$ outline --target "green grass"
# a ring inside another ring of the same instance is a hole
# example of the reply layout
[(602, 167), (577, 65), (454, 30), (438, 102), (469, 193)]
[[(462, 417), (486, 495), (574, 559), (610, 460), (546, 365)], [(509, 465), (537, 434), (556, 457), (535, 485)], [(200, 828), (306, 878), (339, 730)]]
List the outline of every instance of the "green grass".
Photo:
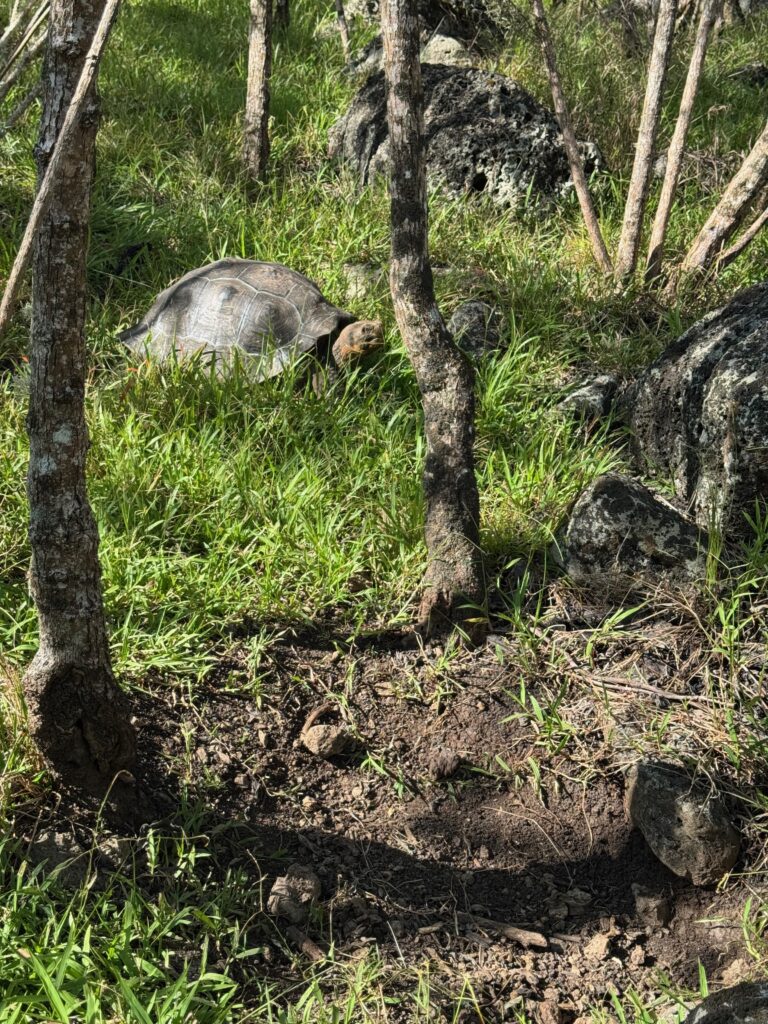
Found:
[[(248, 6), (216, 0), (135, 0), (124, 6), (102, 73), (103, 106), (89, 258), (91, 371), (88, 390), (90, 494), (99, 524), (105, 593), (116, 669), (134, 683), (155, 669), (172, 685), (198, 678), (232, 645), (231, 630), (246, 621), (261, 639), (291, 623), (336, 619), (349, 631), (409, 619), (424, 561), (420, 475), (423, 446), (417, 390), (396, 329), (386, 286), (375, 287), (352, 311), (384, 321), (388, 348), (373, 366), (350, 376), (328, 395), (317, 397), (298, 374), (254, 386), (241, 373), (221, 381), (198, 365), (130, 367), (116, 337), (176, 275), (226, 254), (284, 262), (318, 281), (330, 300), (346, 307), (343, 263), (388, 260), (388, 200), (382, 185), (359, 192), (352, 176), (327, 162), (327, 133), (353, 93), (336, 37), (314, 35), (318, 23), (332, 24), (332, 4), (317, 0), (296, 6), (290, 31), (278, 39), (274, 68), (271, 182), (250, 200), (239, 165)], [(573, 497), (598, 474), (623, 462), (620, 448), (601, 431), (587, 436), (553, 409), (565, 386), (597, 367), (626, 373), (648, 361), (704, 309), (766, 273), (768, 232), (701, 297), (668, 312), (606, 290), (595, 272), (576, 203), (501, 212), (483, 201), (458, 201), (431, 196), (431, 252), (448, 271), (437, 278), (438, 300), (447, 314), (463, 299), (476, 296), (498, 303), (507, 321), (508, 347), (478, 368), (477, 460), (486, 548), (492, 577), (514, 561), (540, 560)], [(67, 896), (54, 881), (19, 865), (24, 852), (5, 842), (0, 855), (0, 1021), (172, 1022), (385, 1020), (391, 1005), (427, 1022), (433, 981), (427, 967), (412, 976), (367, 956), (357, 966), (330, 961), (289, 994), (252, 990), (247, 1017), (231, 966), (251, 954), (242, 906), (253, 907), (236, 872), (216, 881), (179, 869), (178, 882), (152, 899), (130, 884)], [(617, 239), (643, 82), (643, 65), (622, 55), (617, 30), (593, 13), (576, 26), (569, 4), (554, 17), (561, 66), (579, 134), (600, 142), (610, 171), (594, 187), (606, 238)], [(20, 315), (0, 350), (14, 368), (0, 377), (0, 645), (7, 677), (14, 677), (36, 647), (36, 620), (27, 593), (25, 386), (23, 361), (28, 329)], [(768, 17), (764, 12), (746, 28), (726, 31), (712, 46), (689, 146), (711, 152), (720, 178), (753, 139), (764, 118), (764, 95), (730, 76), (735, 68), (766, 53)], [(713, 592), (702, 629), (713, 649), (734, 658), (761, 621), (766, 562), (759, 523), (755, 548), (733, 586)], [(0, 280), (8, 273), (33, 195), (35, 116), (0, 141)], [(3, 819), (39, 784), (39, 767), (19, 736), (19, 705), (6, 694), (0, 712)], [(719, 184), (708, 174), (688, 173), (672, 221), (668, 252), (681, 254), (715, 202)], [(524, 34), (488, 61), (550, 102), (538, 52)], [(757, 706), (749, 737), (729, 731), (724, 757), (748, 773), (761, 729)], [(167, 950), (186, 942), (208, 953), (193, 979)], [(552, 744), (550, 716), (527, 697), (521, 709)], [(678, 55), (671, 76), (674, 97), (681, 92), (685, 69)], [(455, 1020), (474, 997), (468, 990), (455, 994)], [(626, 999), (626, 1019), (653, 1020)], [(508, 594), (510, 620), (521, 623), (525, 613)], [(116, 271), (128, 247), (139, 247), (128, 267)], [(664, 125), (670, 134), (676, 105), (669, 100)]]

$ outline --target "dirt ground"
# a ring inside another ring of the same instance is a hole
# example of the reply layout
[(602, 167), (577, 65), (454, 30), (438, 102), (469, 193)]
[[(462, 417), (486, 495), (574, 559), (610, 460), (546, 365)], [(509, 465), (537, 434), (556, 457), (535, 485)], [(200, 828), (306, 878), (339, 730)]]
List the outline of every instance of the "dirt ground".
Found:
[[(645, 634), (643, 653), (628, 639), (634, 673), (621, 664), (622, 643), (609, 650), (610, 674), (592, 652), (591, 662), (519, 648), (501, 635), (476, 652), (447, 652), (438, 645), (424, 647), (409, 633), (376, 634), (350, 648), (332, 628), (285, 634), (262, 661), (260, 684), (243, 689), (245, 649), (229, 658), (187, 696), (150, 679), (133, 699), (142, 749), (133, 794), (141, 819), (174, 818), (181, 799), (201, 806), (200, 831), (214, 863), (252, 870), (259, 906), (265, 906), (273, 881), (295, 862), (312, 869), (322, 882), (320, 902), (310, 921), (284, 939), (264, 915), (265, 954), (257, 970), (283, 976), (296, 957), (310, 960), (333, 941), (336, 957), (356, 958), (377, 943), (383, 958), (401, 965), (431, 962), (431, 971), (448, 994), (465, 974), (471, 978), (485, 1020), (508, 1020), (522, 1004), (545, 1024), (568, 1024), (588, 1014), (587, 1007), (633, 991), (648, 1003), (669, 987), (698, 990), (699, 962), (713, 985), (741, 980), (750, 971), (739, 919), (747, 896), (757, 883), (734, 875), (722, 891), (696, 888), (666, 870), (627, 821), (623, 807), (624, 769), (638, 757), (638, 738), (661, 719), (674, 729), (676, 714), (696, 731), (697, 673), (680, 673), (686, 645), (662, 626)], [(351, 746), (344, 754), (324, 758), (310, 752), (301, 739), (307, 722), (343, 726)], [(90, 816), (80, 809), (68, 826), (87, 844)], [(531, 694), (550, 711), (538, 719)], [(693, 705), (679, 700), (682, 678)], [(753, 853), (747, 848), (738, 869), (749, 866)]]

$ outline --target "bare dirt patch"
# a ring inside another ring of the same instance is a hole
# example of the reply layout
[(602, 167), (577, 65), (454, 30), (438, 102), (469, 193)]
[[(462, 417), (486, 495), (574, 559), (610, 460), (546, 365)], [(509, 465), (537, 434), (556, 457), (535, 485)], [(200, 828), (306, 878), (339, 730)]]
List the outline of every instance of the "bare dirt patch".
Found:
[[(177, 821), (180, 802), (197, 805), (198, 830), (211, 865), (223, 872), (236, 863), (253, 874), (255, 920), (265, 946), (257, 970), (285, 977), (297, 961), (334, 945), (335, 955), (353, 960), (377, 945), (386, 963), (416, 966), (428, 960), (449, 991), (469, 976), (486, 1020), (505, 1019), (523, 1002), (549, 1024), (571, 1022), (615, 993), (657, 997), (667, 984), (697, 989), (699, 962), (715, 984), (745, 952), (740, 919), (746, 897), (756, 884), (732, 878), (723, 891), (694, 888), (665, 869), (627, 822), (623, 806), (624, 769), (637, 755), (630, 740), (662, 717), (681, 713), (680, 674), (671, 670), (660, 638), (632, 662), (656, 669), (647, 694), (629, 687), (619, 716), (581, 674), (598, 671), (570, 656), (570, 677), (561, 679), (548, 656), (512, 649), (502, 637), (480, 651), (459, 653), (418, 645), (410, 635), (382, 635), (348, 648), (333, 633), (287, 634), (272, 647), (252, 692), (242, 690), (243, 660), (236, 654), (219, 664), (206, 682), (187, 697), (156, 683), (134, 697), (142, 749), (134, 792), (134, 817)], [(321, 902), (302, 932), (279, 936), (262, 911), (275, 878), (294, 862), (310, 867), (321, 880)], [(351, 743), (342, 755), (319, 757), (302, 742), (308, 724), (341, 727)], [(89, 811), (73, 813), (74, 830), (89, 829)], [(688, 685), (696, 716), (697, 684), (689, 671)], [(621, 643), (610, 654), (621, 665)], [(547, 709), (540, 721), (533, 707)]]

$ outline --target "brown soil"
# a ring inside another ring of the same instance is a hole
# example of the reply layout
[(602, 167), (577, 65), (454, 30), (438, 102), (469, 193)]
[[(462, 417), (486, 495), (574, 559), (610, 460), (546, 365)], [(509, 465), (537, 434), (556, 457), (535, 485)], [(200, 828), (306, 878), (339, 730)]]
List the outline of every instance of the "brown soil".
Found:
[[(665, 975), (675, 985), (697, 989), (699, 961), (714, 983), (744, 950), (739, 920), (747, 891), (733, 879), (724, 892), (696, 889), (666, 871), (626, 820), (623, 808), (623, 767), (636, 756), (590, 684), (571, 678), (560, 712), (566, 724), (548, 735), (516, 702), (522, 683), (543, 702), (553, 683), (536, 656), (504, 653), (503, 643), (447, 658), (440, 647), (421, 648), (409, 635), (379, 636), (349, 651), (332, 635), (287, 635), (270, 653), (258, 695), (242, 692), (243, 662), (235, 653), (189, 698), (156, 682), (134, 696), (142, 754), (133, 793), (139, 817), (175, 819), (181, 799), (202, 806), (199, 830), (213, 863), (222, 871), (236, 863), (254, 874), (255, 907), (264, 906), (274, 879), (295, 861), (314, 869), (322, 883), (321, 909), (305, 928), (310, 941), (301, 953), (301, 934), (286, 943), (264, 916), (265, 955), (252, 969), (285, 977), (305, 953), (334, 942), (337, 957), (353, 958), (377, 943), (385, 961), (416, 966), (429, 959), (446, 992), (457, 990), (456, 980), (469, 975), (486, 1020), (508, 1020), (522, 999), (546, 1024), (567, 1024), (616, 993), (659, 994)], [(346, 725), (356, 739), (350, 753), (325, 760), (304, 749), (301, 730), (318, 708), (317, 723)], [(642, 919), (636, 907), (633, 883), (669, 900), (671, 919), (665, 927)], [(678, 683), (657, 649), (643, 655), (672, 697)], [(650, 700), (650, 717), (666, 708), (664, 697), (629, 693), (627, 720), (640, 719), (641, 699)], [(521, 941), (507, 925), (539, 934)], [(75, 829), (85, 829), (90, 818), (80, 809)]]

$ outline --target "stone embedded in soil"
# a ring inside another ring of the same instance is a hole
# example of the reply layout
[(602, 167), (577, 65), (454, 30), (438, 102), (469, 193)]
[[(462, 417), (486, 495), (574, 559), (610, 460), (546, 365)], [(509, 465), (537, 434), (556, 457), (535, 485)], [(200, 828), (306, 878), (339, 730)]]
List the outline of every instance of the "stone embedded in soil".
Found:
[(574, 581), (590, 588), (603, 587), (603, 596), (610, 596), (612, 589), (640, 586), (645, 590), (663, 582), (680, 584), (703, 577), (706, 566), (707, 541), (704, 534), (672, 506), (655, 495), (641, 483), (613, 472), (599, 477), (577, 498), (554, 556), (563, 569)]
[(446, 747), (440, 747), (433, 751), (429, 759), (428, 767), (429, 775), (433, 780), (438, 781), (452, 777), (459, 769), (461, 765), (461, 758), (453, 749)]
[(591, 419), (601, 419), (607, 416), (611, 410), (619, 383), (619, 378), (614, 374), (604, 374), (585, 381), (567, 395), (557, 406), (558, 410), (574, 418)]
[(66, 888), (77, 888), (84, 884), (89, 874), (89, 858), (81, 846), (70, 836), (52, 829), (39, 833), (29, 845), (27, 856), (30, 864), (42, 866), (46, 874), (55, 879)]
[(313, 902), (319, 898), (321, 891), (321, 884), (317, 875), (309, 868), (300, 864), (292, 864), (285, 875), (276, 879), (269, 896), (267, 908), (271, 915), (286, 919), (296, 926), (307, 921)]
[[(432, 185), (441, 185), (449, 194), (460, 196), (470, 193), (484, 194), (502, 207), (524, 201), (529, 194), (554, 197), (572, 189), (568, 162), (555, 116), (514, 81), (494, 72), (435, 64), (422, 64), (427, 172)], [(344, 116), (331, 128), (330, 156), (354, 166), (362, 185), (389, 172), (389, 146), (384, 75), (377, 71), (364, 83)], [(589, 172), (596, 168), (601, 158), (595, 145), (582, 142), (581, 151)]]
[(468, 300), (456, 308), (447, 326), (455, 341), (464, 351), (473, 356), (480, 356), (498, 349), (502, 342), (503, 318), (499, 311), (489, 304), (479, 300)]
[(632, 430), (634, 453), (643, 467), (673, 480), (677, 496), (693, 509), (695, 520), (703, 529), (717, 523), (727, 540), (750, 536), (751, 529), (745, 516), (754, 514), (756, 501), (768, 494), (768, 281), (738, 294), (729, 304), (703, 318), (664, 351), (623, 395), (620, 404), (622, 415)]
[(666, 895), (643, 886), (637, 883), (632, 883), (632, 890), (635, 897), (635, 909), (637, 915), (643, 923), (649, 927), (655, 928), (667, 926), (672, 917), (672, 907), (670, 901)]
[(689, 1012), (683, 1024), (768, 1024), (768, 982), (744, 983), (709, 996)]
[(737, 863), (740, 847), (740, 837), (732, 825), (718, 796), (708, 787), (698, 784), (674, 765), (647, 762), (635, 765), (628, 772), (625, 802), (629, 819), (640, 831), (653, 852), (672, 872), (696, 885), (716, 884)]
[(340, 755), (349, 751), (354, 744), (354, 738), (345, 726), (326, 724), (320, 724), (309, 727), (301, 732), (301, 741), (305, 748), (315, 755), (322, 758), (328, 758)]
[(431, 37), (421, 50), (421, 59), (422, 63), (439, 64), (461, 67), (471, 66), (473, 62), (470, 52), (462, 42), (448, 35), (437, 33)]

